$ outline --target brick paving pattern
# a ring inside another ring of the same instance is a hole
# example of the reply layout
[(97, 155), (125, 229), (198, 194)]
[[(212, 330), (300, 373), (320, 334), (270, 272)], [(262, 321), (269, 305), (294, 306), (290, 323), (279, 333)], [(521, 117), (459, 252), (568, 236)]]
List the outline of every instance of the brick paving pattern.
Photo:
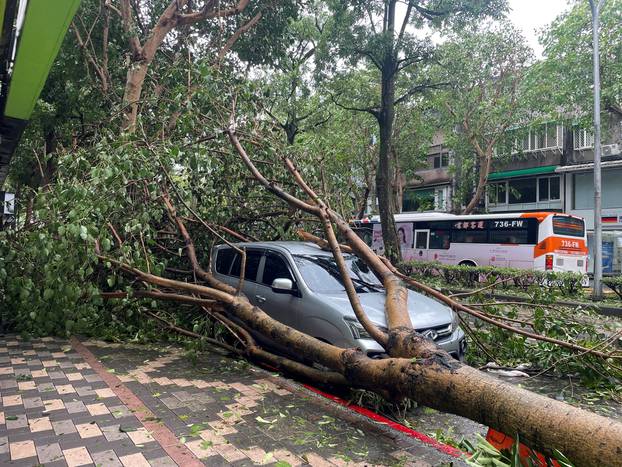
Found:
[[(240, 466), (265, 464), (278, 466), (389, 465), (402, 466), (459, 465), (463, 463), (413, 439), (402, 437), (346, 415), (339, 409), (303, 390), (245, 362), (230, 358), (214, 349), (194, 357), (175, 347), (152, 348), (88, 341), (84, 344), (120, 383), (109, 386), (96, 371), (98, 364), (78, 353), (67, 340), (48, 338), (27, 341), (13, 335), (0, 338), (0, 465), (101, 466), (166, 466), (204, 464), (209, 466), (230, 465)], [(175, 447), (188, 453), (187, 460), (180, 462), (156, 430), (147, 429), (155, 425), (174, 436)], [(142, 405), (137, 408), (124, 397), (119, 387), (128, 388)]]

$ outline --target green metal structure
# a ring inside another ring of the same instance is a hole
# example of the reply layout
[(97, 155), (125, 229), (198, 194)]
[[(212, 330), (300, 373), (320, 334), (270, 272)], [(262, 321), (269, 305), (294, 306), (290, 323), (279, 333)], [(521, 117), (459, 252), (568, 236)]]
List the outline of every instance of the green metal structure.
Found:
[(54, 60), (57, 55), (67, 30), (80, 3), (80, 0), (0, 0), (0, 23), (2, 27), (0, 37), (0, 186), (5, 182), (9, 163), (44, 85)]
[(488, 180), (495, 180), (518, 177), (551, 173), (554, 173), (558, 165), (551, 165), (549, 166), (545, 166), (514, 170), (498, 172), (490, 173)]

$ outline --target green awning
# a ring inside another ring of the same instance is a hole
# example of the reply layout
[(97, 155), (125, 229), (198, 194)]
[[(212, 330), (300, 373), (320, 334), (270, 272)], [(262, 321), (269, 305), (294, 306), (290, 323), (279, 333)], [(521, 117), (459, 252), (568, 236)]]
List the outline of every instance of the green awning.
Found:
[(515, 170), (507, 171), (495, 172), (490, 174), (488, 178), (489, 181), (493, 180), (497, 180), (509, 178), (521, 177), (525, 176), (536, 175), (551, 173), (555, 172), (557, 165), (552, 165), (548, 166), (543, 166), (531, 168)]

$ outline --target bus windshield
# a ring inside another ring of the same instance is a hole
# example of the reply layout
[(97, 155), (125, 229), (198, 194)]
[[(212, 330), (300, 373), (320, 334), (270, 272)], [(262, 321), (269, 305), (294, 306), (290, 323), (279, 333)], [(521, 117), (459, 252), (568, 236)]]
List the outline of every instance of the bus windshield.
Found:
[(562, 216), (557, 216), (557, 215), (553, 217), (553, 233), (557, 235), (561, 235), (579, 237), (584, 237), (584, 220), (572, 217)]

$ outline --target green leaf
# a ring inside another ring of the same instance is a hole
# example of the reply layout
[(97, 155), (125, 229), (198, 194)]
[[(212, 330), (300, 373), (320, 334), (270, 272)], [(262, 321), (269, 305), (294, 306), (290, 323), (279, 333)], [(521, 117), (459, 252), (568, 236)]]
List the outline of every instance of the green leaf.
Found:
[(268, 424), (272, 424), (276, 422), (276, 419), (272, 421), (268, 420), (265, 419), (260, 416), (257, 416), (256, 419), (259, 423)]

